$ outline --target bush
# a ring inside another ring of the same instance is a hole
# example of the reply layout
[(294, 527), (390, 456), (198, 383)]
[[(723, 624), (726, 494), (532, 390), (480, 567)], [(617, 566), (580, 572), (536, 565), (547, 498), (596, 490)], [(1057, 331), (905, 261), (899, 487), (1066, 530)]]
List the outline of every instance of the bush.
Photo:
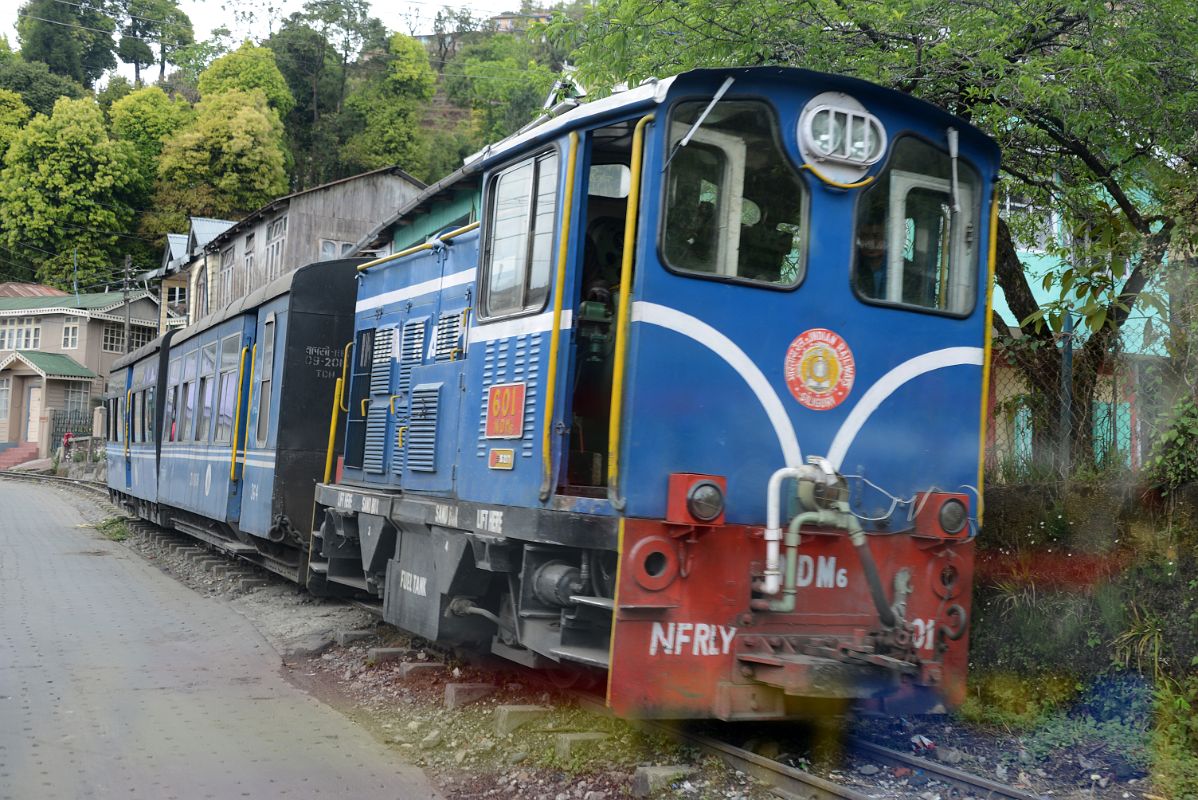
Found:
[(1157, 792), (1175, 800), (1198, 800), (1198, 675), (1192, 675), (1181, 681), (1164, 681), (1156, 692), (1156, 724), (1152, 739), (1152, 777)]

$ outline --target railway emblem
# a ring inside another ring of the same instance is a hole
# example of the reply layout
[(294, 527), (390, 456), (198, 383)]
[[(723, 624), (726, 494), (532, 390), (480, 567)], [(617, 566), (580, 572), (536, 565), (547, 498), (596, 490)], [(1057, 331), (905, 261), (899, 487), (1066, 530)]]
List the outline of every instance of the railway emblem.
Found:
[(850, 394), (855, 378), (855, 361), (851, 350), (842, 338), (834, 332), (823, 328), (814, 328), (800, 334), (789, 346), (784, 363), (784, 375), (788, 388), (801, 405), (813, 410), (829, 410), (839, 405)]

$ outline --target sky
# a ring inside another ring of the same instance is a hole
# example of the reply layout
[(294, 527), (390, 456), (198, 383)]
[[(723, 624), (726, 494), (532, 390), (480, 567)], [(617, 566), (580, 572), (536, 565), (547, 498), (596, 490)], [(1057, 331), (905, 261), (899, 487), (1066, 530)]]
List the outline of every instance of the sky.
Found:
[[(207, 39), (213, 28), (225, 25), (231, 28), (238, 38), (248, 37), (257, 40), (264, 38), (269, 34), (267, 7), (273, 5), (279, 10), (273, 12), (276, 30), (280, 20), (301, 9), (304, 0), (180, 0), (180, 6), (192, 20), (197, 40)], [(372, 14), (380, 18), (389, 30), (407, 33), (423, 33), (431, 31), (432, 22), (438, 9), (448, 4), (434, 0), (375, 0), (370, 3)], [(6, 36), (12, 49), (17, 49), (16, 22), (19, 9), (24, 5), (24, 0), (0, 0), (0, 36)], [(465, 3), (447, 3), (455, 8), (468, 7), (477, 16), (490, 16), (520, 8), (519, 0), (471, 0)], [(232, 8), (256, 10), (258, 22), (250, 28), (239, 26), (233, 20)], [(132, 78), (132, 67), (120, 64), (117, 71)]]

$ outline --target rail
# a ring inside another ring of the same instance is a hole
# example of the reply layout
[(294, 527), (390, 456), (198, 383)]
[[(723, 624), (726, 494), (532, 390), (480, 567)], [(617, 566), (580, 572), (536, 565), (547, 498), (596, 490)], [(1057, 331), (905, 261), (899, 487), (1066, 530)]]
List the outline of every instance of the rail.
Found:
[(0, 479), (13, 480), (30, 483), (55, 484), (101, 494), (106, 498), (108, 497), (108, 488), (105, 483), (83, 479), (68, 478), (33, 472), (27, 472), (8, 470), (0, 470)]

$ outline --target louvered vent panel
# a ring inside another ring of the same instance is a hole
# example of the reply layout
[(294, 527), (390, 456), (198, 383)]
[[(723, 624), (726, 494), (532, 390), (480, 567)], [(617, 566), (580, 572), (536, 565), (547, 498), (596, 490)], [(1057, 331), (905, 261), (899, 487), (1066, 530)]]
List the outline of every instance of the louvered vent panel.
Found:
[(421, 363), (425, 338), (425, 318), (411, 320), (404, 324), (397, 392), (408, 392), (410, 385), (412, 367)]
[(435, 361), (441, 361), (454, 360), (461, 357), (461, 334), (462, 312), (455, 312), (442, 315), (438, 320), (436, 334)]
[(391, 472), (397, 476), (401, 476), (404, 465), (404, 452), (409, 441), (408, 420), (401, 418), (397, 418), (395, 422), (395, 438), (391, 461)]
[(413, 471), (432, 472), (436, 471), (436, 442), (439, 400), (441, 384), (422, 384), (415, 387), (412, 396), (411, 416), (409, 422), (409, 428), (405, 437), (405, 445), (407, 452), (407, 468)]
[(395, 328), (377, 329), (374, 341), (370, 377), (370, 394), (381, 394), (388, 393), (390, 389), (390, 370), (392, 358), (393, 341), (395, 333)]
[(384, 458), (385, 454), (388, 408), (384, 406), (369, 409), (367, 416), (363, 468), (366, 472), (380, 474), (384, 472)]

